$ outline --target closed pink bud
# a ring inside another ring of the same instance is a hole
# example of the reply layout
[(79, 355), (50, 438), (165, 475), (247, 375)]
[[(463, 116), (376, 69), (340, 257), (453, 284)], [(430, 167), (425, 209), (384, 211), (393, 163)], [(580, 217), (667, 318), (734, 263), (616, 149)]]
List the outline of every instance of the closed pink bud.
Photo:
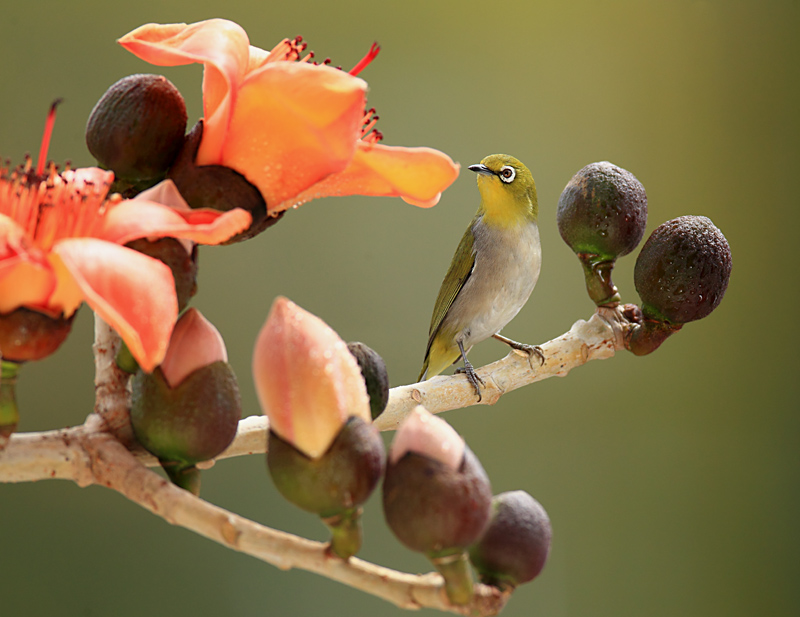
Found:
[(263, 411), (269, 417), (271, 430), (308, 456), (315, 459), (326, 452), (348, 419), (355, 416), (371, 424), (370, 406), (360, 368), (342, 339), (320, 319), (283, 297), (278, 297), (273, 304), (269, 315), (257, 338), (253, 359), (253, 374), (259, 400)]
[(227, 353), (224, 341), (218, 330), (196, 309), (190, 307), (178, 320), (173, 331), (165, 358), (161, 365), (162, 372), (167, 382), (171, 388), (175, 388), (187, 377), (196, 370), (218, 361), (227, 362)]
[(423, 406), (417, 406), (404, 421), (398, 430), (392, 444), (389, 456), (391, 463), (396, 463), (408, 452), (414, 452), (438, 461), (454, 470), (458, 470), (463, 460), (465, 442), (458, 434), (446, 421), (431, 414)]

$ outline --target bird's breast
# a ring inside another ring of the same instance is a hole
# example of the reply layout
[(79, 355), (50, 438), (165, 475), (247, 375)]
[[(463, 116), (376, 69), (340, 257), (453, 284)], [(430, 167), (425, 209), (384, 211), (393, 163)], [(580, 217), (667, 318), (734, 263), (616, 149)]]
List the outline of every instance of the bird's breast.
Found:
[(475, 261), (473, 271), (455, 300), (443, 324), (443, 329), (456, 333), (456, 338), (467, 348), (499, 332), (519, 311), (528, 299), (538, 279), (541, 262), (541, 247), (538, 228), (535, 222), (527, 221), (514, 228), (499, 228), (487, 226), (479, 218), (473, 226)]

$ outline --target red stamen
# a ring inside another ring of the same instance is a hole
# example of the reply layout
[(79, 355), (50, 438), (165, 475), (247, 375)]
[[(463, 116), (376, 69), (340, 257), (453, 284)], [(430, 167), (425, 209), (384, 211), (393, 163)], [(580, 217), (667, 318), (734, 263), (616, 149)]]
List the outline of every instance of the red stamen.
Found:
[(377, 42), (374, 42), (370, 49), (364, 57), (356, 64), (354, 68), (349, 71), (350, 75), (356, 76), (368, 66), (374, 59), (378, 54), (380, 50), (380, 47)]
[(46, 121), (36, 169), (36, 174), (40, 176), (43, 174), (45, 167), (47, 154), (54, 126), (56, 111), (57, 106), (61, 103), (63, 99), (58, 98), (51, 104)]

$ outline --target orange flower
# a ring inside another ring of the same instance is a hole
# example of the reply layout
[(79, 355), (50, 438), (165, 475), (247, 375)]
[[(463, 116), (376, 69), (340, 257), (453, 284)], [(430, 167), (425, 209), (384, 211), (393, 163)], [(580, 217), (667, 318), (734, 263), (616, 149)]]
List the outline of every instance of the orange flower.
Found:
[(163, 360), (177, 313), (177, 303), (171, 271), (162, 262), (120, 245), (137, 238), (175, 237), (207, 244), (217, 244), (246, 228), (250, 221), (250, 215), (240, 209), (225, 213), (196, 210), (179, 211), (165, 205), (144, 199), (122, 200), (119, 195), (107, 196), (114, 174), (97, 168), (70, 170), (58, 173), (53, 165), (44, 173), (44, 145), (36, 171), (29, 157), (25, 165), (12, 169), (7, 166), (0, 167), (0, 315), (6, 315), (20, 308), (27, 308), (55, 318), (69, 318), (84, 300), (119, 333), (142, 368), (149, 372)]
[(353, 194), (399, 196), (409, 203), (423, 207), (433, 206), (458, 175), (459, 167), (444, 153), (428, 148), (407, 148), (378, 145), (381, 134), (372, 130), (377, 119), (373, 110), (365, 111), (367, 83), (355, 76), (379, 53), (377, 45), (349, 72), (310, 62), (313, 52), (301, 57), (306, 47), (301, 38), (281, 41), (270, 53), (250, 45), (246, 32), (237, 24), (219, 18), (193, 24), (143, 25), (120, 39), (119, 44), (153, 65), (170, 66), (197, 63), (204, 64), (203, 99), (204, 109), (203, 136), (196, 160), (197, 165), (225, 165), (242, 174), (261, 191), (272, 215), (317, 197)]

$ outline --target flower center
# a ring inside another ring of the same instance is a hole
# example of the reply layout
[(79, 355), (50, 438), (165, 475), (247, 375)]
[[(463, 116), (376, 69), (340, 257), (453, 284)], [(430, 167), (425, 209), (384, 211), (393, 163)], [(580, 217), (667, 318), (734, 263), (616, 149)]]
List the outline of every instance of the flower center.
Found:
[(60, 173), (52, 162), (45, 164), (59, 99), (51, 105), (46, 122), (37, 165), (34, 171), (31, 157), (27, 154), (23, 164), (13, 168), (8, 160), (0, 165), (0, 213), (12, 219), (22, 230), (27, 238), (44, 251), (49, 251), (57, 240), (68, 237), (85, 237), (95, 235), (102, 225), (103, 215), (107, 208), (122, 200), (120, 196), (108, 201), (106, 199), (114, 174), (95, 169), (72, 171), (66, 163), (65, 170)]
[(97, 235), (107, 207), (121, 198), (105, 202), (114, 175), (108, 173), (100, 184), (68, 168), (59, 174), (54, 164), (50, 163), (46, 172), (41, 175), (33, 170), (31, 156), (26, 156), (25, 163), (12, 169), (8, 161), (0, 167), (0, 213), (9, 217), (22, 228), (27, 238), (44, 251), (49, 251), (57, 240), (68, 237), (84, 237)]

